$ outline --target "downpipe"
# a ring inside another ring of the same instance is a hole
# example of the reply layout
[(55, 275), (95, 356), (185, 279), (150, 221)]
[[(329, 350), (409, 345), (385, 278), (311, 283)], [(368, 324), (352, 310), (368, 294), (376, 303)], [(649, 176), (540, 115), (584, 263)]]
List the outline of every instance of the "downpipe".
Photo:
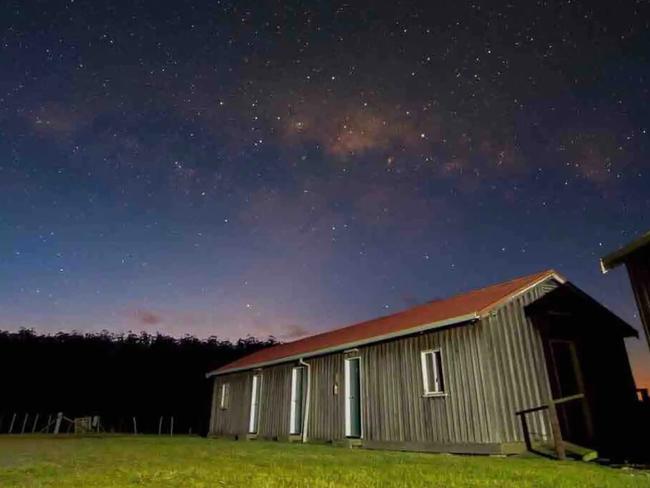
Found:
[(302, 443), (307, 443), (307, 432), (309, 415), (310, 407), (311, 385), (311, 368), (310, 364), (304, 361), (301, 357), (298, 362), (300, 365), (306, 367), (307, 375), (307, 384), (305, 404), (305, 412), (303, 417), (302, 438)]

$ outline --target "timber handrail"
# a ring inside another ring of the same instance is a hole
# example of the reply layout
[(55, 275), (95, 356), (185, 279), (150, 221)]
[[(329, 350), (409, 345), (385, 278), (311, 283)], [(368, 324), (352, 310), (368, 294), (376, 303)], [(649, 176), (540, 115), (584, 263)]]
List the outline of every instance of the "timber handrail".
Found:
[(563, 404), (572, 401), (585, 399), (585, 395), (581, 393), (577, 394), (550, 400), (549, 403), (515, 412), (515, 415), (519, 416), (521, 421), (523, 434), (526, 447), (529, 451), (533, 451), (531, 438), (526, 416), (527, 414), (545, 410), (549, 410), (550, 421), (555, 447), (556, 454), (559, 459), (565, 459), (566, 455), (564, 443), (562, 437), (559, 421), (557, 414), (556, 405)]

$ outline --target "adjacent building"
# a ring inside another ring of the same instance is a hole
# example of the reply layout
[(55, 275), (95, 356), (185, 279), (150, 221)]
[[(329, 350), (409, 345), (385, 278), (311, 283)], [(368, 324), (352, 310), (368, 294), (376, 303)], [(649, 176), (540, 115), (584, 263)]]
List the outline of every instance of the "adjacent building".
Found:
[(601, 259), (601, 268), (604, 273), (622, 264), (625, 264), (632, 286), (642, 322), (644, 327), (646, 337), (650, 348), (650, 231), (625, 246), (609, 254)]
[(214, 382), (210, 434), (242, 439), (326, 442), (370, 448), (465, 453), (513, 453), (523, 451), (527, 443), (568, 441), (606, 451), (628, 433), (624, 426), (628, 410), (636, 400), (635, 387), (623, 339), (637, 334), (636, 330), (554, 271), (550, 270), (424, 304), (412, 309), (261, 350), (207, 374)]

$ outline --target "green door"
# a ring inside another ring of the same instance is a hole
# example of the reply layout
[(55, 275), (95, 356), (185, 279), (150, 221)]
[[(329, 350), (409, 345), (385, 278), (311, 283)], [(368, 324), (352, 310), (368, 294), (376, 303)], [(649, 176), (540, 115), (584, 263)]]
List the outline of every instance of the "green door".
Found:
[(345, 413), (346, 415), (346, 437), (357, 438), (361, 437), (361, 399), (360, 376), (360, 358), (350, 358), (345, 360), (345, 375), (346, 397)]

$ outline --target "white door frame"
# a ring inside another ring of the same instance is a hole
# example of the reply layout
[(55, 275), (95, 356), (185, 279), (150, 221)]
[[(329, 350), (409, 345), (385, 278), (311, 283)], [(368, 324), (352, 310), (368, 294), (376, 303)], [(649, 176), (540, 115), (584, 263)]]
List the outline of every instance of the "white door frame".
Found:
[(251, 398), (249, 422), (249, 434), (256, 434), (259, 428), (259, 409), (261, 398), (261, 391), (262, 387), (261, 383), (262, 379), (261, 374), (253, 374), (251, 389)]
[[(290, 435), (297, 435), (302, 434), (302, 421), (304, 414), (304, 412), (302, 385), (304, 378), (304, 367), (292, 367), (291, 386), (290, 413)], [(294, 427), (298, 408), (300, 408), (301, 423), (296, 430)], [(298, 395), (298, 370), (300, 370), (300, 380), (301, 384), (300, 393), (300, 398)]]
[(354, 360), (358, 361), (359, 389), (358, 397), (359, 405), (359, 438), (363, 438), (364, 429), (363, 414), (363, 403), (364, 399), (363, 390), (363, 374), (361, 356), (353, 356), (344, 358), (345, 402), (345, 433), (346, 437), (350, 437), (352, 428), (351, 423), (351, 410), (348, 392), (350, 391), (350, 361)]

